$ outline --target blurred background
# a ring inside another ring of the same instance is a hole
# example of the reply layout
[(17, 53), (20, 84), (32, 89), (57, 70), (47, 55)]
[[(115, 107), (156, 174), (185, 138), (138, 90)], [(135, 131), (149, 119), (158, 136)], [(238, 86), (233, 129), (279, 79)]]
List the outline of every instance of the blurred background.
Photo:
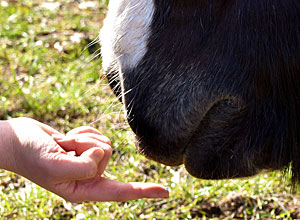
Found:
[(63, 0), (59, 1), (23, 0), (0, 0), (0, 121), (21, 116), (30, 117), (50, 125), (64, 133), (78, 126), (87, 125), (95, 127), (112, 140), (113, 157), (105, 174), (110, 178), (128, 182), (132, 181), (155, 182), (169, 186), (171, 191), (169, 199), (157, 200), (142, 200), (123, 203), (95, 203), (73, 204), (67, 202), (55, 195), (10, 172), (0, 170), (0, 218), (5, 219), (194, 219), (300, 219), (300, 189), (292, 193), (288, 178), (283, 178), (280, 172), (269, 173), (242, 180), (209, 181), (196, 179), (187, 174), (183, 167), (168, 167), (148, 160), (138, 154), (135, 148), (133, 136), (124, 118), (122, 106), (112, 94), (102, 73), (98, 34), (107, 10), (108, 0)]

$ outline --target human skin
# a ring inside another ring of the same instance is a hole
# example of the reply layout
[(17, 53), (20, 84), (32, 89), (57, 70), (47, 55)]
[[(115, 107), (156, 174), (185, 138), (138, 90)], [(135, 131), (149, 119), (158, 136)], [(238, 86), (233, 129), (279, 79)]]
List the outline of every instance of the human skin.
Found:
[(23, 176), (31, 181), (71, 202), (100, 201), (125, 201), (134, 200), (142, 198), (165, 198), (169, 196), (168, 191), (162, 185), (151, 183), (124, 183), (106, 178), (103, 173), (111, 156), (112, 150), (110, 140), (95, 129), (90, 127), (80, 127), (71, 131), (65, 135), (50, 127), (44, 124), (29, 118), (18, 118), (9, 120), (0, 121), (0, 168), (11, 171)]

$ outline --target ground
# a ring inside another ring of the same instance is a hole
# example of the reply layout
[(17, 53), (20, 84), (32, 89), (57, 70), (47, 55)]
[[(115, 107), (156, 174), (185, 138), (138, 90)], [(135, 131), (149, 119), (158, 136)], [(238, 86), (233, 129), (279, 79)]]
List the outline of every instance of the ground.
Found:
[(97, 36), (106, 12), (108, 1), (102, 0), (85, 1), (81, 0), (42, 1), (38, 0), (0, 0), (0, 120), (23, 116), (30, 117), (48, 124), (63, 132), (82, 125), (89, 125), (97, 128), (112, 140), (113, 156), (105, 173), (108, 177), (122, 181), (136, 181), (160, 183), (170, 187), (170, 199), (154, 200), (141, 200), (123, 203), (94, 203), (72, 204), (41, 188), (21, 177), (6, 171), (0, 171), (0, 215), (2, 219), (193, 219), (300, 219), (300, 190), (291, 191), (288, 172), (284, 177), (281, 172), (266, 173), (248, 179), (213, 181), (201, 180), (191, 177), (183, 167), (168, 167), (148, 160), (138, 154), (135, 148), (133, 136), (124, 118), (122, 106), (113, 96), (102, 74), (101, 61)]

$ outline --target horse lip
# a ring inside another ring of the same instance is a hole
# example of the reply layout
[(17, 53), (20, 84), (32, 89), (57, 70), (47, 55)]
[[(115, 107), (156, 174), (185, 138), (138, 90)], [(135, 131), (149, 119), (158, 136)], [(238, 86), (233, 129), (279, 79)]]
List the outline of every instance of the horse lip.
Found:
[(162, 155), (154, 155), (154, 157), (151, 153), (151, 150), (147, 150), (147, 149), (151, 149), (151, 146), (144, 142), (142, 138), (137, 135), (136, 134), (135, 141), (135, 145), (139, 153), (140, 153), (148, 159), (152, 160), (165, 165), (170, 166), (178, 166), (184, 164), (184, 156), (188, 147), (192, 144), (193, 137), (196, 135), (200, 136), (199, 131), (201, 127), (202, 123), (202, 122), (206, 115), (208, 114), (209, 110), (207, 110), (204, 114), (197, 126), (192, 133), (187, 139), (186, 143), (184, 143), (184, 147), (180, 148), (180, 152), (179, 153), (181, 157), (179, 160), (174, 161), (169, 160), (168, 155), (160, 156)]
[[(176, 166), (184, 164), (184, 158), (187, 152), (189, 147), (198, 143), (194, 143), (195, 138), (199, 140), (200, 137), (204, 135), (203, 132), (206, 126), (205, 123), (211, 120), (209, 116), (210, 113), (219, 114), (223, 109), (230, 108), (229, 110), (240, 112), (240, 111), (244, 105), (242, 100), (238, 98), (234, 97), (219, 97), (214, 100), (206, 103), (206, 107), (198, 119), (194, 127), (190, 129), (189, 135), (184, 137), (177, 137), (178, 141), (174, 140), (174, 142), (170, 141), (163, 141), (160, 146), (156, 146), (159, 144), (158, 140), (149, 143), (149, 141), (145, 140), (137, 134), (135, 139), (136, 141), (136, 146), (139, 152), (147, 158), (166, 165), (172, 166)], [(213, 112), (217, 109), (220, 109), (216, 112)]]
[(184, 153), (185, 152), (181, 153), (181, 158), (178, 160), (170, 160), (171, 157), (159, 155), (152, 154), (151, 151), (145, 150), (146, 149), (150, 147), (141, 147), (141, 145), (148, 146), (147, 144), (142, 141), (137, 141), (136, 144), (135, 144), (138, 151), (140, 153), (147, 158), (147, 159), (152, 160), (165, 165), (170, 166), (178, 166), (183, 164), (183, 157)]

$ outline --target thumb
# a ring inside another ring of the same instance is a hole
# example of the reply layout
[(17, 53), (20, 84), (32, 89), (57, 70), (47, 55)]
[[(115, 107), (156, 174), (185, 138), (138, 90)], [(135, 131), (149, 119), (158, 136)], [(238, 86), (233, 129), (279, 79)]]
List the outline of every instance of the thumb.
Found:
[(52, 167), (57, 178), (59, 182), (89, 179), (97, 176), (98, 166), (100, 162), (104, 156), (104, 151), (100, 148), (94, 147), (89, 149), (84, 152), (79, 156), (75, 156), (64, 153), (61, 153), (56, 159), (56, 163)]

